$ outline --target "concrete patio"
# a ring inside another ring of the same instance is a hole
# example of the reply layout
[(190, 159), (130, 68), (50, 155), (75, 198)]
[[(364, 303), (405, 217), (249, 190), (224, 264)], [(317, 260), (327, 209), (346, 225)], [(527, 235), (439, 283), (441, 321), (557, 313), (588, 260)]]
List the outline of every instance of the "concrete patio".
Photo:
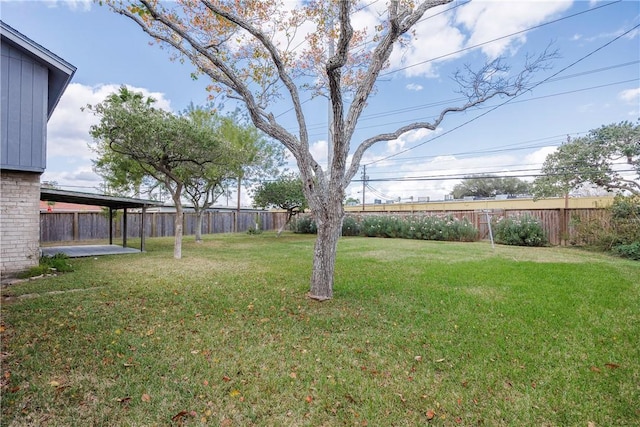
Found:
[(129, 254), (134, 253), (142, 253), (139, 249), (127, 247), (123, 247), (118, 245), (79, 245), (77, 246), (65, 246), (45, 247), (41, 247), (42, 255), (45, 256), (52, 256), (58, 253), (62, 253), (72, 258), (97, 256), (104, 255)]

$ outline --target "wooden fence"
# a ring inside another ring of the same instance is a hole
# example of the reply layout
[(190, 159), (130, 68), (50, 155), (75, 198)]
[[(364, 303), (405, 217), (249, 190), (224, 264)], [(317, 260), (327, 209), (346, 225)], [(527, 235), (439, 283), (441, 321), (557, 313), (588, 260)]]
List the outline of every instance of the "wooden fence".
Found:
[[(46, 242), (79, 241), (109, 238), (109, 220), (103, 212), (42, 212), (40, 216), (40, 242)], [(205, 213), (203, 217), (202, 234), (208, 234), (233, 232), (237, 222), (237, 232), (245, 232), (258, 223), (262, 230), (277, 230), (286, 221), (286, 214), (282, 212), (252, 211), (248, 212), (224, 211), (211, 211)], [(153, 212), (145, 214), (145, 236), (154, 237), (173, 236), (175, 227), (174, 221), (175, 213), (167, 212)], [(140, 237), (141, 213), (127, 212), (127, 237), (136, 238)], [(194, 213), (184, 213), (183, 231), (185, 235), (195, 235), (196, 217)], [(113, 237), (117, 238), (122, 237), (123, 223), (123, 215), (119, 214), (114, 222)]]
[[(577, 209), (540, 209), (518, 210), (513, 209), (469, 210), (430, 211), (424, 212), (389, 211), (381, 212), (347, 212), (350, 216), (361, 217), (365, 215), (387, 215), (404, 216), (427, 215), (451, 215), (459, 219), (467, 218), (479, 231), (481, 239), (487, 239), (489, 234), (487, 218), (503, 216), (508, 217), (527, 214), (539, 219), (551, 245), (561, 245), (575, 239), (575, 231), (572, 224), (577, 219), (584, 221), (596, 220), (605, 221), (609, 218), (609, 211), (602, 208), (579, 208)], [(108, 218), (101, 212), (70, 212), (54, 213), (42, 212), (40, 218), (40, 238), (42, 242), (80, 241), (98, 239), (109, 239)], [(286, 213), (261, 211), (248, 212), (224, 211), (212, 211), (204, 214), (202, 234), (226, 233), (234, 231), (234, 223), (237, 223), (237, 232), (245, 232), (259, 223), (261, 230), (278, 230), (286, 221)], [(150, 237), (174, 236), (174, 213), (162, 213), (154, 212), (146, 214), (145, 225), (145, 236)], [(141, 213), (131, 213), (127, 215), (127, 237), (135, 238), (140, 236)], [(186, 236), (195, 234), (196, 217), (194, 213), (185, 213), (183, 229)], [(122, 214), (114, 223), (114, 237), (122, 237)]]
[(529, 215), (539, 220), (546, 235), (551, 245), (564, 245), (577, 239), (574, 225), (576, 221), (589, 221), (593, 220), (606, 221), (610, 216), (609, 210), (601, 208), (579, 208), (575, 209), (531, 209), (523, 210), (517, 209), (457, 210), (416, 212), (397, 211), (373, 212), (349, 212), (351, 216), (360, 217), (367, 215), (393, 215), (401, 217), (422, 215), (441, 216), (450, 215), (460, 220), (466, 218), (479, 230), (480, 240), (489, 238), (489, 232), (488, 219), (502, 217), (511, 217), (523, 215)]

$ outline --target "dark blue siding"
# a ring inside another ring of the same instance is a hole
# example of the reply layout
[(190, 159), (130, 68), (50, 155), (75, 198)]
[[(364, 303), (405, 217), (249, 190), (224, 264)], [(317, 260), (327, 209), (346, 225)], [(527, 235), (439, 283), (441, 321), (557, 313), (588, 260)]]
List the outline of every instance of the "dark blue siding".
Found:
[(3, 43), (2, 48), (2, 77), (1, 81), (2, 103), (2, 133), (0, 167), (4, 169), (43, 172), (46, 165), (45, 147), (46, 141), (48, 69), (11, 46)]

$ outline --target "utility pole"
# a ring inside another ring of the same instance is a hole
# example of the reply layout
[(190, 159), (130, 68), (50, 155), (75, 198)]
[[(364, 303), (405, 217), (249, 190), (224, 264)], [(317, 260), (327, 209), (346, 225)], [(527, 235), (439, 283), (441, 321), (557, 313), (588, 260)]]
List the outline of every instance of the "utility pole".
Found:
[(362, 211), (366, 210), (365, 209), (365, 195), (366, 183), (368, 178), (366, 174), (366, 165), (363, 165), (362, 182), (363, 182), (362, 195)]
[(241, 210), (241, 186), (243, 174), (241, 171), (238, 177), (237, 188), (237, 200), (236, 213), (234, 217), (233, 231), (238, 233), (238, 223)]

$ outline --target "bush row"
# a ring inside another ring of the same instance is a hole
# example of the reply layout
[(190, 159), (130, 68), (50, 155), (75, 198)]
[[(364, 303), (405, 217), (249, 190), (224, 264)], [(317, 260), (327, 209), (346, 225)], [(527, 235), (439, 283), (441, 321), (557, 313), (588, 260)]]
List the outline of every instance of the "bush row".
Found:
[[(343, 219), (342, 236), (356, 236), (429, 240), (444, 241), (478, 241), (479, 234), (478, 229), (466, 218), (458, 219), (451, 215), (443, 216), (412, 216), (402, 217), (386, 215), (370, 215), (359, 218), (348, 215)], [(527, 246), (542, 246), (548, 243), (542, 227), (539, 221), (528, 215), (514, 217), (500, 218), (492, 222), (495, 241), (501, 244)], [(317, 227), (311, 215), (299, 216), (292, 224), (293, 231), (297, 233), (312, 234), (317, 233)]]
[[(402, 217), (382, 215), (370, 215), (359, 219), (353, 216), (345, 216), (342, 227), (342, 236), (357, 236), (413, 239), (451, 241), (475, 241), (478, 237), (478, 230), (466, 218), (461, 220), (450, 215), (445, 217), (431, 216), (418, 216)], [(304, 216), (298, 218), (293, 225), (293, 231), (297, 233), (317, 233), (316, 224), (310, 216)]]

